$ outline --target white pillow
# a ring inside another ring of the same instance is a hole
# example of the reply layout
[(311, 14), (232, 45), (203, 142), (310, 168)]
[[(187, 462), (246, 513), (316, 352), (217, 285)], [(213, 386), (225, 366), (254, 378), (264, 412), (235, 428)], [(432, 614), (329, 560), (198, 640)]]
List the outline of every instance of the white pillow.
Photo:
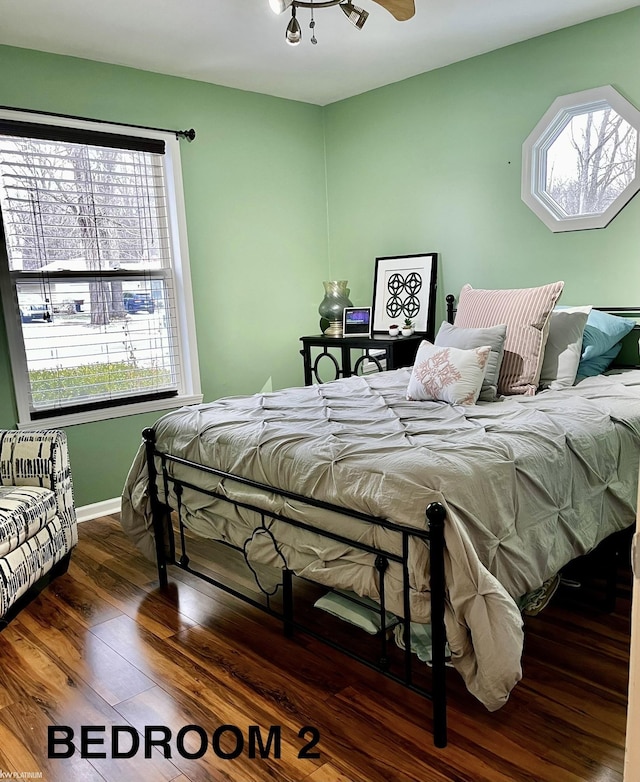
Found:
[(578, 307), (559, 307), (554, 309), (551, 314), (548, 339), (546, 344), (540, 378), (540, 384), (541, 388), (559, 389), (572, 386), (575, 381), (582, 351), (583, 333), (592, 306), (580, 306)]
[(437, 347), (425, 340), (421, 344), (418, 350), (407, 390), (407, 399), (414, 401), (443, 401), (452, 404), (473, 405), (478, 398), (487, 369), (491, 346), (484, 346), (467, 350), (450, 347)]

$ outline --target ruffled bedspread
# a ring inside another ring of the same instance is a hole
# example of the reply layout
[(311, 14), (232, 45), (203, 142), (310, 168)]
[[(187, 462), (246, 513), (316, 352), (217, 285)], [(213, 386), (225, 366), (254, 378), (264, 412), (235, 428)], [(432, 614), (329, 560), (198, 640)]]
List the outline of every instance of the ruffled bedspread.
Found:
[[(640, 446), (640, 370), (589, 378), (573, 388), (466, 407), (434, 402), (412, 402), (405, 399), (409, 371), (405, 369), (314, 386), (297, 388), (183, 408), (160, 419), (155, 426), (158, 449), (267, 484), (417, 528), (426, 528), (425, 509), (432, 500), (442, 502), (448, 512), (445, 527), (446, 629), (453, 662), (471, 692), (491, 710), (501, 707), (521, 676), (522, 620), (515, 600), (539, 586), (572, 559), (593, 549), (605, 536), (634, 523)], [(275, 521), (271, 527), (290, 569), (323, 584), (377, 599), (378, 579), (372, 555)], [(173, 465), (174, 474), (243, 501), (394, 551), (401, 550), (397, 533), (293, 502)], [(183, 520), (195, 533), (243, 546), (259, 521), (259, 516), (188, 489), (182, 494)], [(123, 494), (122, 519), (123, 528), (150, 559), (155, 559), (143, 447), (134, 460)], [(411, 620), (429, 622), (429, 553), (426, 545), (418, 541), (410, 548)], [(391, 564), (385, 578), (387, 609), (402, 616), (402, 576), (398, 565)], [(250, 557), (269, 565), (283, 564), (267, 535), (255, 535), (246, 548)]]

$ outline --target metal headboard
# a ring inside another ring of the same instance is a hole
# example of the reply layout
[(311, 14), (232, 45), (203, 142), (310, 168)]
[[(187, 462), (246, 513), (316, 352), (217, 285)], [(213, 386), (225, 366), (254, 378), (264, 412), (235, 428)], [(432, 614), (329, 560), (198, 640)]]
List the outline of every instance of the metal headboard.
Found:
[[(627, 307), (614, 306), (612, 307), (598, 306), (594, 309), (620, 316), (634, 318), (637, 322), (633, 329), (622, 341), (622, 348), (620, 353), (616, 360), (612, 365), (612, 368), (636, 368), (640, 369), (640, 307), (635, 306)], [(446, 295), (446, 311), (447, 321), (453, 325), (456, 311), (455, 302), (456, 300), (453, 294)]]
[(636, 320), (636, 324), (631, 332), (623, 338), (621, 351), (611, 366), (611, 368), (631, 368), (640, 369), (640, 307), (595, 307), (595, 309), (612, 314), (624, 317), (628, 317)]

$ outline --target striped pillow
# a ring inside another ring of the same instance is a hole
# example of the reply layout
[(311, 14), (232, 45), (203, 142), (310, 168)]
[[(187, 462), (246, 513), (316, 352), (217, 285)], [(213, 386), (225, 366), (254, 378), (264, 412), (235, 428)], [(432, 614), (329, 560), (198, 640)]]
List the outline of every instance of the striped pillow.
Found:
[(454, 325), (465, 328), (485, 328), (505, 323), (507, 327), (503, 358), (498, 379), (498, 393), (532, 395), (536, 392), (540, 375), (548, 333), (550, 316), (555, 304), (562, 293), (564, 281), (558, 282), (535, 288), (495, 290), (475, 289), (466, 284), (461, 291)]

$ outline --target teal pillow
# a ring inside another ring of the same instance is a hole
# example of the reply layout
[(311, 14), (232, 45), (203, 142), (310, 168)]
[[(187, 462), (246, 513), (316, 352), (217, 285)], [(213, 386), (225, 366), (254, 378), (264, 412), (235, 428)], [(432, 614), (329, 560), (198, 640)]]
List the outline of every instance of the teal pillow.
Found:
[(609, 366), (618, 355), (622, 346), (620, 342), (603, 354), (592, 358), (585, 361), (581, 360), (578, 369), (577, 375), (578, 379), (586, 377), (595, 376), (601, 374), (607, 370)]
[[(582, 362), (604, 355), (623, 339), (635, 326), (635, 321), (630, 319), (612, 315), (592, 308), (589, 314), (583, 335), (581, 362), (578, 371), (578, 375), (586, 375), (582, 370)], [(611, 360), (615, 357), (616, 353)]]

